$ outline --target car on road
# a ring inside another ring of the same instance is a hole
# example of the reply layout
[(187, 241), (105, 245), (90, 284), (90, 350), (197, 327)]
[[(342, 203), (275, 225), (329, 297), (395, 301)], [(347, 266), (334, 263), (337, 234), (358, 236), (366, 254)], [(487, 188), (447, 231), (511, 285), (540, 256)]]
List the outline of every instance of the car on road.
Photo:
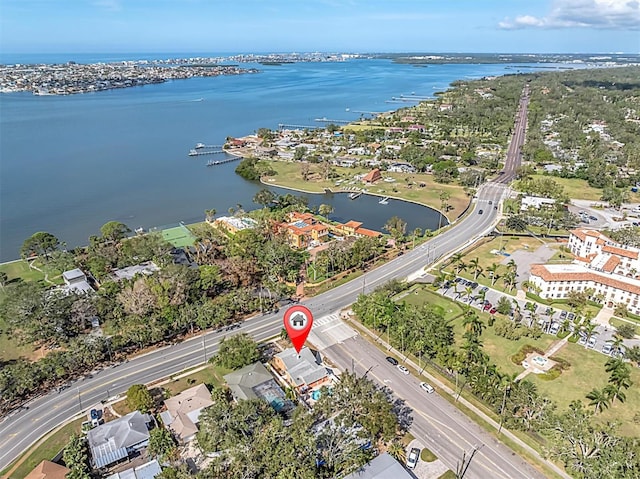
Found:
[(406, 466), (410, 469), (414, 469), (416, 467), (420, 454), (420, 449), (416, 448), (412, 448), (407, 456)]
[(386, 359), (388, 362), (395, 366), (399, 365), (398, 364), (398, 361), (394, 358), (390, 356), (387, 356)]
[(478, 212), (479, 215), (482, 215), (483, 214), (483, 210), (481, 208)]
[(398, 364), (397, 367), (403, 374), (407, 375), (409, 374), (409, 370), (403, 365)]
[(428, 393), (433, 393), (435, 390), (431, 385), (425, 382), (421, 382), (419, 387)]
[(607, 355), (611, 354), (612, 350), (612, 346), (609, 344), (605, 344), (602, 348), (602, 353), (606, 355)]
[(483, 307), (483, 311), (488, 311), (492, 308), (492, 304), (490, 303), (486, 303)]
[(489, 205), (492, 205), (493, 203), (490, 199), (488, 202)]

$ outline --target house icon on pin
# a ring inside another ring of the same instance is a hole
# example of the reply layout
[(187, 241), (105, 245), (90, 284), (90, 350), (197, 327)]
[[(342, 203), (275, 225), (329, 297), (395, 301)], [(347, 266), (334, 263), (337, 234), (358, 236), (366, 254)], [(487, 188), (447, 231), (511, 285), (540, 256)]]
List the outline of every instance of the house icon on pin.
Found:
[(296, 313), (291, 317), (290, 322), (293, 327), (303, 327), (306, 323), (306, 318), (304, 314), (300, 313)]

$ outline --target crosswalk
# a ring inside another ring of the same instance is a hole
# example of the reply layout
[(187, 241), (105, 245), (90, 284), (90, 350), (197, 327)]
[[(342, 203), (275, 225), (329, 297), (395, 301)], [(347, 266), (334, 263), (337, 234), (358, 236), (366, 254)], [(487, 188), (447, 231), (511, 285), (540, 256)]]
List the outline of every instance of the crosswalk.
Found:
[(320, 351), (325, 349), (333, 345), (344, 341), (357, 335), (357, 332), (340, 319), (339, 313), (334, 313), (320, 317), (314, 320), (313, 326), (308, 338), (308, 341), (314, 345)]

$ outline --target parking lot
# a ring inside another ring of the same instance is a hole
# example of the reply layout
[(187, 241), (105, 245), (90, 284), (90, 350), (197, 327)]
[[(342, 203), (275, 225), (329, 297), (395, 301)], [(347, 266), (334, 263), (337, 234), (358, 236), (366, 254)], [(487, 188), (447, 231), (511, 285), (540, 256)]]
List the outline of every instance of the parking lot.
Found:
[[(577, 318), (572, 311), (557, 309), (528, 300), (520, 300), (515, 297), (466, 279), (458, 277), (452, 282), (446, 282), (436, 291), (440, 294), (456, 301), (466, 303), (478, 309), (493, 315), (497, 313), (496, 308), (501, 297), (505, 297), (513, 304), (511, 316), (505, 315), (507, 319), (513, 319), (513, 313), (516, 303), (522, 316), (522, 323), (528, 326), (532, 326), (531, 322), (536, 320), (538, 325), (545, 334), (556, 335), (565, 321), (569, 321), (569, 331), (574, 332), (582, 318)], [(597, 324), (590, 336), (583, 330), (577, 331), (580, 336), (578, 343), (588, 349), (592, 349), (607, 355), (621, 355), (621, 351), (616, 351), (610, 346), (616, 332), (613, 327), (600, 324)], [(625, 338), (624, 343), (625, 349), (640, 344), (640, 340), (636, 339), (629, 340)], [(469, 286), (473, 291), (470, 297), (467, 297), (466, 291)], [(485, 292), (483, 301), (482, 296), (483, 289)]]

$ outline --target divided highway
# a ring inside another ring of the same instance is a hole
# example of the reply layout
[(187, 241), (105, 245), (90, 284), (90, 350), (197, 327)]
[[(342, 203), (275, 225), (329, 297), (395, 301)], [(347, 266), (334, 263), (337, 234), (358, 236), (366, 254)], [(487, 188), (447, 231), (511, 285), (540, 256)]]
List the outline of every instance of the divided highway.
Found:
[[(97, 371), (90, 377), (70, 383), (70, 387), (59, 392), (52, 392), (29, 402), (28, 408), (11, 414), (0, 422), (0, 469), (4, 468), (49, 431), (100, 401), (124, 392), (131, 384), (146, 383), (181, 372), (185, 369), (200, 364), (217, 352), (218, 341), (226, 334), (247, 333), (259, 341), (278, 335), (282, 326), (282, 315), (269, 314), (255, 317), (244, 322), (240, 328), (230, 333), (211, 333), (171, 346), (162, 348), (112, 367)], [(500, 445), (477, 425), (464, 416), (454, 407), (435, 394), (427, 398), (417, 395), (416, 380), (405, 377), (392, 379), (400, 373), (396, 370), (383, 372), (387, 366), (380, 359), (381, 353), (357, 337), (358, 348), (340, 348), (336, 345), (324, 352), (335, 362), (346, 369), (353, 358), (358, 364), (357, 370), (363, 372), (370, 366), (376, 367), (369, 374), (383, 381), (390, 378), (392, 388), (398, 396), (407, 399), (414, 410), (414, 434), (441, 456), (447, 466), (454, 469), (460, 456), (460, 444), (479, 446), (465, 478), (480, 478), (490, 477), (519, 478), (543, 477), (506, 447)], [(415, 249), (358, 278), (303, 302), (318, 317), (333, 313), (353, 303), (362, 292), (368, 292), (394, 278), (405, 278), (452, 251), (470, 244), (476, 239), (492, 230), (497, 219), (499, 205), (506, 190), (506, 184), (513, 179), (520, 162), (520, 148), (524, 141), (528, 92), (525, 86), (516, 119), (513, 137), (508, 150), (504, 171), (496, 181), (487, 183), (480, 188), (468, 215), (458, 223), (448, 226), (442, 233)]]

